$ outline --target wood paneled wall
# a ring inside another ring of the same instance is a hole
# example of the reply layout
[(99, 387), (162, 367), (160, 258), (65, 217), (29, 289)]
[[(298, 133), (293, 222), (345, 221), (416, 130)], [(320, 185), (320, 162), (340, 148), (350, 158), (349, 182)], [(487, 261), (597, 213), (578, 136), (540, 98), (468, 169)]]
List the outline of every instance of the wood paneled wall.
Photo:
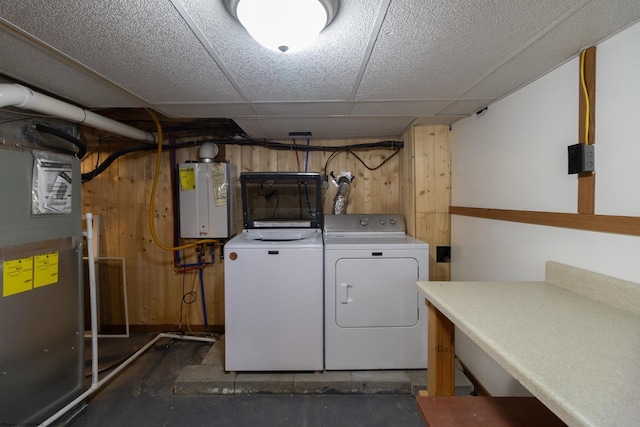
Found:
[(449, 207), (451, 200), (451, 170), (450, 147), (450, 131), (448, 126), (415, 126), (405, 134), (405, 147), (406, 153), (404, 169), (408, 175), (405, 179), (407, 198), (405, 202), (404, 211), (408, 226), (408, 232), (417, 238), (430, 243), (430, 257), (429, 274), (430, 280), (450, 280), (450, 262), (436, 262), (436, 252), (438, 246), (450, 246), (450, 222)]
[[(119, 158), (102, 174), (83, 185), (83, 211), (102, 215), (102, 256), (126, 257), (130, 324), (152, 328), (173, 328), (181, 323), (183, 330), (201, 329), (204, 323), (198, 271), (179, 273), (174, 271), (173, 253), (160, 249), (152, 240), (149, 225), (149, 204), (157, 153), (149, 151), (130, 154)], [(406, 147), (377, 170), (369, 170), (351, 154), (340, 152), (328, 163), (327, 172), (349, 171), (355, 176), (348, 199), (347, 213), (401, 213), (406, 216), (410, 233), (432, 245), (431, 279), (438, 280), (448, 279), (448, 264), (435, 264), (435, 245), (449, 245), (448, 207), (450, 198), (448, 127), (433, 127), (413, 127), (404, 137)], [(283, 151), (251, 146), (225, 145), (226, 160), (236, 166), (239, 173), (245, 171), (303, 171), (323, 171), (332, 151), (311, 151), (307, 157), (305, 151)], [(153, 215), (156, 233), (162, 243), (171, 247), (173, 241), (173, 216), (171, 192), (171, 167), (169, 155), (166, 151), (161, 157), (161, 168)], [(208, 326), (216, 327), (224, 325), (224, 262), (218, 258), (220, 250), (216, 248), (216, 262), (203, 270)], [(372, 169), (394, 153), (389, 148), (355, 152)], [(90, 154), (82, 165), (83, 172), (88, 172), (112, 151), (130, 144), (120, 141), (101, 151)], [(312, 140), (311, 145), (338, 146), (378, 141), (374, 140)], [(197, 159), (197, 148), (176, 150), (177, 163)], [(329, 183), (323, 211), (330, 214), (336, 187)], [(194, 249), (187, 249), (180, 255), (186, 263), (195, 262)], [(183, 303), (184, 296), (191, 291), (198, 293), (198, 300), (190, 304)], [(241, 225), (241, 202), (238, 198), (238, 225)], [(295, 142), (305, 145), (307, 140)]]

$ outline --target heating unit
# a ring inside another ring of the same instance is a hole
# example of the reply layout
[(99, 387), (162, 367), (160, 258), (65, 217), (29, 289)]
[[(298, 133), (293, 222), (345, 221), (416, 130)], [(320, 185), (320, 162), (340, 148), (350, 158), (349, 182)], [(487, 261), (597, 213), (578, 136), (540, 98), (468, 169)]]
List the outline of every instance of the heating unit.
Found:
[[(37, 425), (82, 394), (84, 381), (84, 332), (82, 286), (81, 181), (79, 161), (73, 154), (75, 148), (59, 138), (39, 132), (33, 121), (8, 118), (0, 128), (0, 209), (0, 343), (0, 425)], [(40, 127), (44, 123), (53, 132), (78, 137), (77, 126), (61, 121), (39, 118)]]

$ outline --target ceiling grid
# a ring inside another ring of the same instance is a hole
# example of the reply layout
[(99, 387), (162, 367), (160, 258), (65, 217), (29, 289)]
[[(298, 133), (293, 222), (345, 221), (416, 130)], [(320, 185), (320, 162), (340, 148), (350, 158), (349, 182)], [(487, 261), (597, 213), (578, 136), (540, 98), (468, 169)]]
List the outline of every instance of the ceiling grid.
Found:
[(90, 109), (150, 107), (168, 117), (233, 119), (250, 138), (287, 138), (290, 131), (310, 131), (315, 138), (380, 138), (397, 137), (412, 124), (448, 124), (468, 116), (576, 57), (580, 51), (639, 21), (640, 3), (636, 0), (416, 0), (341, 0), (337, 15), (308, 50), (289, 54), (270, 51), (257, 44), (227, 10), (223, 0), (110, 0), (3, 0), (0, 4), (0, 47), (3, 53), (0, 74)]

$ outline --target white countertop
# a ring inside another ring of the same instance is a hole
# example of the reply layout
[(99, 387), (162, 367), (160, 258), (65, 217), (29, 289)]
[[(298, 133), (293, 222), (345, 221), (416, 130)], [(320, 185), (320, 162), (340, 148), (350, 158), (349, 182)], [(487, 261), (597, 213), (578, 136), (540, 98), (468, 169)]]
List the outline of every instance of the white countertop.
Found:
[(430, 302), (551, 410), (569, 425), (600, 426), (635, 426), (640, 424), (640, 314), (614, 307), (547, 282), (418, 282), (418, 288)]

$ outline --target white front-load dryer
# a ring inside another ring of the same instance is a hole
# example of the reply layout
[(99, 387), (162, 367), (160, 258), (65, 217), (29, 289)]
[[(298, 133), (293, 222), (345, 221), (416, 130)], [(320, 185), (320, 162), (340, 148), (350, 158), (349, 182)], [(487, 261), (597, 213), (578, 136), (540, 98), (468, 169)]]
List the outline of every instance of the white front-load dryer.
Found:
[[(325, 266), (325, 369), (334, 370), (427, 369), (427, 316), (425, 303), (416, 288), (416, 281), (428, 280), (428, 267), (429, 245), (403, 233), (393, 232), (394, 226), (385, 227), (383, 232), (360, 226), (356, 228), (360, 232), (331, 232), (332, 220), (326, 215), (324, 240)], [(368, 223), (381, 220), (378, 215), (368, 215)], [(383, 220), (387, 225), (390, 217), (385, 215)], [(360, 216), (352, 215), (360, 221)]]

